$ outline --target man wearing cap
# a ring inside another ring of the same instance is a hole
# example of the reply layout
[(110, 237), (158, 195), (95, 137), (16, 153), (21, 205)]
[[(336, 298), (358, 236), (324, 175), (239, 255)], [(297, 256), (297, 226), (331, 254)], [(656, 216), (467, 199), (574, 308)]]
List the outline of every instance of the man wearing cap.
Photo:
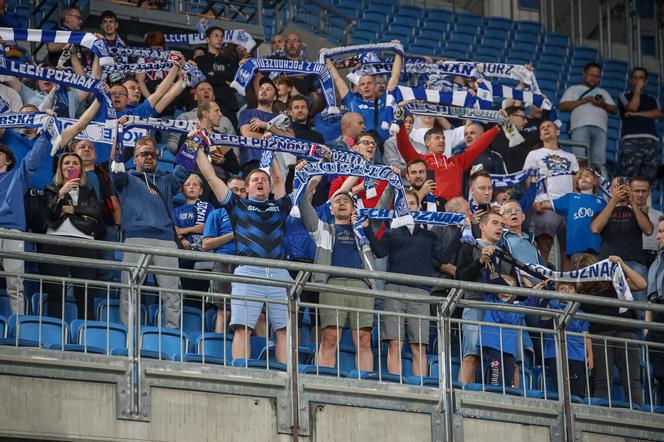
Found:
[[(355, 211), (353, 198), (347, 193), (338, 193), (331, 198), (331, 213), (334, 218), (333, 224), (323, 222), (319, 218), (309, 199), (313, 192), (307, 191), (308, 195), (300, 199), (299, 205), (302, 221), (316, 243), (315, 264), (328, 265), (339, 267), (374, 270), (374, 257), (368, 242), (363, 244), (353, 226)], [(369, 313), (361, 313), (356, 311), (338, 310), (333, 308), (320, 310), (320, 325), (322, 332), (320, 347), (318, 354), (318, 362), (319, 366), (336, 367), (336, 350), (340, 327), (348, 320), (352, 333), (357, 355), (356, 366), (361, 370), (373, 370), (373, 356), (371, 346), (371, 328), (373, 324), (373, 315)], [(320, 304), (348, 308), (369, 310), (373, 309), (374, 300), (370, 297), (343, 294), (334, 292), (320, 292)], [(312, 275), (312, 281), (345, 288), (365, 290), (371, 288), (372, 280), (332, 276), (328, 274), (317, 273)], [(315, 189), (321, 177), (317, 176), (310, 180), (309, 190)]]
[[(272, 113), (272, 106), (277, 96), (277, 89), (273, 82), (267, 77), (262, 77), (259, 82), (259, 87), (257, 92), (258, 106), (255, 108), (243, 110), (239, 116), (239, 129), (242, 136), (254, 138), (262, 138), (265, 133), (268, 132), (278, 135), (294, 137), (294, 133), (291, 129), (283, 130), (271, 124), (270, 121), (275, 118), (277, 114)], [(254, 149), (242, 149), (240, 153), (240, 164), (245, 172), (257, 167), (261, 156), (260, 150)]]

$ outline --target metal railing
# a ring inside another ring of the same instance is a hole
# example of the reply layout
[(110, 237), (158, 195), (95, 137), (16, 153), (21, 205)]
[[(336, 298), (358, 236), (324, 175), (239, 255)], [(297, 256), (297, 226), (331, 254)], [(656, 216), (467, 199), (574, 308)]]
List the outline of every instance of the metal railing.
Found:
[[(457, 395), (487, 392), (526, 400), (543, 399), (560, 404), (564, 413), (568, 438), (574, 435), (574, 407), (578, 405), (604, 405), (609, 408), (642, 409), (658, 420), (656, 403), (660, 385), (655, 383), (648, 361), (650, 355), (664, 351), (664, 344), (623, 337), (579, 334), (565, 330), (571, 320), (588, 321), (592, 323), (664, 331), (664, 324), (587, 314), (576, 311), (581, 303), (613, 307), (627, 306), (663, 313), (664, 305), (620, 301), (606, 298), (397, 274), (169, 249), (153, 248), (44, 235), (37, 235), (0, 229), (0, 238), (48, 244), (141, 254), (141, 260), (136, 265), (113, 261), (87, 260), (64, 256), (0, 251), (0, 257), (18, 259), (28, 262), (68, 264), (127, 272), (130, 276), (128, 283), (88, 280), (31, 273), (0, 272), (0, 276), (17, 276), (21, 282), (35, 281), (41, 294), (44, 283), (59, 283), (62, 309), (55, 317), (63, 319), (55, 339), (45, 327), (53, 323), (52, 318), (45, 315), (40, 301), (34, 318), (22, 317), (37, 322), (36, 343), (24, 338), (21, 329), (36, 329), (13, 315), (7, 323), (11, 335), (0, 348), (0, 356), (15, 347), (28, 352), (44, 351), (23, 346), (51, 348), (52, 358), (65, 357), (70, 361), (73, 351), (127, 360), (131, 391), (127, 415), (139, 418), (146, 415), (145, 392), (151, 381), (148, 374), (168, 373), (186, 380), (193, 364), (217, 370), (240, 370), (243, 376), (265, 385), (284, 380), (291, 405), (290, 430), (295, 434), (307, 418), (299, 412), (304, 387), (325, 378), (340, 382), (351, 382), (345, 387), (359, 395), (367, 391), (365, 381), (376, 381), (387, 386), (397, 384), (404, 388), (434, 389), (439, 400), (438, 411), (445, 414), (445, 434), (452, 435), (452, 413)], [(625, 366), (646, 361), (641, 385), (645, 388), (642, 403), (628, 389), (631, 374), (627, 372), (623, 400), (614, 395), (613, 364), (594, 368), (611, 374), (607, 401), (591, 397), (591, 370), (585, 367), (586, 394), (579, 398), (571, 394), (567, 344), (577, 337), (589, 337), (594, 348), (601, 348), (607, 355), (612, 350), (625, 348)], [(226, 317), (228, 302), (251, 301), (266, 303), (265, 322), (270, 325), (272, 305), (287, 310), (285, 335), (278, 336), (273, 332), (257, 338), (236, 331), (231, 341)], [(149, 274), (186, 278), (252, 284), (285, 289), (284, 296), (278, 299), (154, 287), (147, 284), (144, 279)], [(296, 272), (294, 280), (286, 281), (196, 270), (190, 271), (151, 264), (154, 255), (283, 269)], [(300, 301), (302, 290), (420, 303), (433, 306), (436, 314), (411, 314), (368, 308), (331, 306)], [(399, 284), (423, 284), (450, 290), (446, 297), (408, 295), (403, 293), (307, 282), (312, 272), (328, 273), (333, 277), (382, 279)], [(410, 320), (417, 324), (413, 341), (427, 345), (424, 358), (417, 361), (419, 375), (412, 375), (416, 355), (406, 347), (396, 351), (396, 371), (385, 370), (390, 351), (382, 345), (383, 319), (397, 322), (397, 334), (405, 347), (403, 323)], [(455, 311), (464, 308), (552, 317), (553, 327), (490, 323), (453, 317)], [(561, 300), (568, 303), (565, 311), (462, 299), (464, 290)], [(464, 369), (464, 327), (473, 325), (479, 327), (478, 374), (472, 382), (463, 382), (457, 373)], [(339, 329), (334, 349), (335, 362), (332, 366), (320, 364), (321, 340), (319, 314), (332, 309), (336, 318), (331, 327)], [(100, 299), (95, 318), (88, 317), (86, 303), (77, 323), (66, 317), (67, 294), (76, 286), (83, 288), (87, 302), (93, 302), (88, 295), (96, 293)], [(126, 318), (119, 318), (126, 328), (112, 320), (111, 301), (121, 289), (129, 292), (132, 308)], [(163, 298), (174, 293), (179, 297), (178, 328), (164, 328)], [(349, 340), (343, 336), (351, 330), (361, 328), (360, 317), (363, 313), (375, 319), (373, 345), (367, 346), (358, 333)], [(195, 330), (184, 330), (188, 308), (181, 306), (186, 298), (200, 305), (200, 322)], [(213, 317), (206, 315), (205, 297), (216, 301), (217, 313), (225, 317), (219, 333), (210, 333)], [(486, 340), (497, 336), (499, 376), (486, 363)], [(533, 354), (544, 354), (545, 340), (553, 344), (555, 356), (547, 368), (541, 355), (538, 360)], [(102, 350), (87, 335), (93, 327), (104, 329)], [(126, 332), (125, 346), (113, 347), (114, 333)], [(149, 313), (142, 305), (142, 297), (157, 296)], [(298, 311), (307, 308), (310, 318), (308, 327), (298, 318)], [(397, 401), (404, 393), (386, 391), (382, 397)], [(240, 343), (250, 351), (242, 357), (233, 357)], [(358, 315), (346, 327), (339, 318), (346, 314)], [(508, 358), (516, 359), (514, 371), (505, 371)], [(308, 328), (314, 339), (303, 340), (299, 333)], [(516, 352), (506, 343), (516, 335)], [(274, 379), (261, 378), (260, 371), (251, 368), (260, 368)], [(526, 334), (536, 342), (528, 349)], [(75, 326), (80, 332), (69, 339)], [(232, 382), (240, 382), (239, 375), (233, 375)], [(154, 324), (153, 328), (144, 327), (145, 322)], [(364, 368), (360, 361), (370, 361)]]

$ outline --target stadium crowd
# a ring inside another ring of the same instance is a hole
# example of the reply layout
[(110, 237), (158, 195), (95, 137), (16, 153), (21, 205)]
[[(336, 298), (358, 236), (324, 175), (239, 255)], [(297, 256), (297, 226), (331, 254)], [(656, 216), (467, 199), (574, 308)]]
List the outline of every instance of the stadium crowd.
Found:
[[(50, 138), (37, 128), (4, 128), (0, 138), (0, 228), (145, 246), (274, 259), (545, 289), (545, 284), (516, 268), (512, 259), (561, 271), (581, 269), (605, 259), (619, 264), (636, 300), (657, 302), (664, 299), (664, 258), (658, 253), (664, 244), (663, 214), (648, 205), (659, 156), (659, 140), (654, 121), (662, 116), (657, 100), (644, 92), (648, 72), (639, 66), (631, 71), (629, 91), (612, 98), (600, 85), (601, 64), (587, 64), (582, 83), (568, 88), (557, 109), (571, 114), (569, 131), (573, 140), (589, 144), (589, 160), (581, 162), (558, 142), (562, 130), (548, 111), (509, 98), (496, 105), (524, 140), (513, 146), (499, 124), (453, 118), (407, 115), (395, 136), (385, 130), (387, 93), (408, 81), (402, 75), (403, 55), (394, 55), (390, 78), (365, 74), (349, 84), (332, 59), (326, 59), (342, 113), (327, 113), (323, 92), (315, 75), (255, 75), (244, 97), (231, 87), (238, 70), (252, 55), (242, 46), (224, 42), (224, 30), (212, 25), (205, 30), (205, 45), (189, 50), (189, 61), (174, 62), (169, 69), (131, 74), (104, 74), (94, 52), (75, 46), (49, 42), (43, 66), (83, 73), (105, 81), (121, 123), (129, 116), (195, 121), (200, 131), (257, 138), (286, 136), (357, 153), (368, 163), (388, 166), (402, 178), (409, 210), (463, 213), (466, 227), (417, 224), (391, 228), (378, 220), (365, 220), (362, 225), (367, 241), (362, 241), (355, 224), (358, 208), (389, 208), (395, 190), (384, 181), (348, 176), (315, 176), (298, 203), (291, 199), (294, 177), (308, 162), (289, 153), (277, 152), (269, 168), (260, 168), (261, 151), (220, 146), (195, 152), (195, 168), (178, 164), (171, 170), (162, 170), (160, 156), (177, 155), (191, 137), (152, 131), (124, 148), (127, 170), (110, 167), (118, 158), (113, 148), (76, 137), (90, 122), (106, 120), (105, 108), (92, 94), (41, 80), (34, 81), (3, 75), (0, 94), (11, 112), (44, 112), (78, 121), (61, 132), (59, 157), (50, 158)], [(216, 332), (234, 329), (233, 358), (249, 358), (246, 337), (269, 324), (275, 334), (277, 360), (286, 362), (286, 310), (283, 305), (252, 302), (233, 299), (229, 306), (217, 301)], [(491, 382), (514, 385), (523, 350), (506, 332), (501, 341), (494, 328), (463, 324), (461, 383), (473, 383), (482, 349), (491, 364)], [(568, 340), (573, 394), (585, 396), (585, 368), (617, 364), (635, 403), (643, 403), (638, 347), (607, 349), (601, 341), (578, 337)], [(320, 329), (318, 364), (334, 368), (340, 329), (347, 320), (359, 353), (358, 369), (373, 370), (371, 331), (376, 318), (368, 313), (319, 308), (313, 321)], [(401, 348), (408, 341), (413, 357), (413, 374), (427, 376), (426, 356), (430, 323), (382, 315), (381, 338), (388, 343), (388, 372), (399, 373)], [(155, 283), (161, 288), (198, 290), (286, 300), (286, 289), (241, 283), (221, 283), (159, 275)], [(234, 266), (156, 257), (152, 264), (282, 280), (293, 278), (286, 270), (248, 265)], [(622, 116), (622, 159), (615, 177), (606, 176), (606, 115), (617, 112)], [(569, 330), (595, 335), (664, 342), (663, 334), (574, 320)], [(273, 35), (270, 58), (307, 61), (307, 51), (299, 34)], [(500, 311), (464, 308), (462, 319), (512, 325), (539, 325), (539, 319)], [(328, 293), (302, 293), (303, 301), (366, 310), (374, 309), (374, 298)], [(110, 281), (114, 272), (60, 264), (40, 264), (40, 274)], [(558, 282), (556, 291), (614, 298), (619, 297), (611, 282)], [(466, 291), (464, 299), (564, 309), (564, 303)], [(535, 177), (510, 187), (497, 186), (491, 175), (513, 173), (532, 168), (547, 176), (543, 192)], [(112, 253), (77, 247), (42, 245), (39, 253), (113, 260)], [(99, 31), (109, 47), (124, 47), (114, 12), (103, 12)], [(586, 304), (580, 310), (609, 316), (660, 320), (649, 312)], [(352, 288), (384, 287), (377, 281), (314, 274), (311, 281)], [(430, 315), (429, 304), (388, 300), (376, 306), (388, 312)], [(163, 292), (164, 325), (177, 328), (181, 309), (177, 292)], [(456, 76), (427, 84), (430, 89), (464, 91), (477, 89), (477, 82)], [(23, 280), (7, 276), (6, 287), (14, 313), (24, 314)], [(425, 285), (385, 284), (384, 290), (419, 295), (446, 296)], [(61, 29), (81, 31), (81, 12), (74, 7), (62, 11)], [(80, 317), (95, 318), (94, 306), (80, 286), (74, 293)], [(186, 63), (197, 66), (206, 78), (194, 87), (188, 87), (181, 73)], [(595, 370), (593, 396), (608, 397), (606, 370)], [(167, 49), (165, 34), (156, 30), (145, 36), (145, 47)], [(25, 262), (3, 257), (3, 270), (22, 274)], [(2, 239), (2, 251), (23, 251), (23, 242)], [(121, 318), (128, 318), (129, 293), (121, 292)], [(62, 298), (48, 297), (50, 312), (62, 310)], [(541, 357), (549, 362), (556, 356), (550, 341)], [(461, 242), (462, 230), (469, 230), (477, 243)], [(44, 283), (43, 292), (60, 293), (60, 285)], [(24, 57), (22, 50), (9, 46), (6, 57)], [(124, 253), (123, 262), (138, 263), (139, 254)], [(609, 195), (601, 194), (603, 181), (610, 180)], [(664, 363), (657, 363), (656, 374), (664, 378)], [(72, 54), (68, 62), (60, 63), (63, 52)]]

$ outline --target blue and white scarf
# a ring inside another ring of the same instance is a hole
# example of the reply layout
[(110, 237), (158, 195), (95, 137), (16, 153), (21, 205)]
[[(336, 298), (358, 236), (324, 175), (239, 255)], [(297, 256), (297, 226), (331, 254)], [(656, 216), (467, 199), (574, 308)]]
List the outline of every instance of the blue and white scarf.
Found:
[[(306, 188), (311, 177), (319, 175), (330, 176), (351, 176), (362, 177), (366, 179), (379, 180), (387, 181), (395, 190), (394, 209), (395, 216), (390, 218), (392, 228), (396, 228), (406, 225), (412, 225), (414, 222), (406, 201), (403, 185), (400, 175), (393, 173), (390, 167), (371, 164), (364, 161), (362, 164), (355, 164), (339, 162), (310, 162), (302, 169), (296, 170), (293, 185), (293, 192), (291, 195), (293, 203), (296, 207), (300, 199), (306, 192)], [(297, 216), (298, 210), (291, 211), (291, 216)], [(359, 230), (356, 225), (356, 230)]]
[[(557, 272), (540, 265), (530, 264), (526, 265), (552, 281), (567, 282), (586, 282), (611, 281), (617, 293), (619, 299), (624, 300), (632, 301), (633, 297), (620, 264), (606, 259), (582, 269), (565, 272)], [(627, 308), (620, 307), (620, 313), (626, 312)]]
[(49, 30), (18, 28), (0, 28), (0, 38), (6, 42), (13, 41), (23, 41), (49, 43), (60, 43), (81, 45), (91, 50), (99, 59), (101, 66), (111, 65), (114, 63), (104, 39), (97, 38), (95, 34), (91, 33), (67, 31), (61, 30)]
[(339, 113), (336, 101), (336, 94), (333, 79), (330, 73), (324, 65), (319, 63), (303, 61), (274, 59), (262, 59), (250, 58), (237, 71), (234, 80), (230, 85), (242, 95), (245, 95), (246, 88), (250, 86), (252, 79), (257, 71), (264, 72), (276, 72), (288, 75), (316, 75), (323, 90), (329, 113)]
[[(540, 93), (534, 73), (523, 65), (518, 65), (501, 63), (446, 61), (438, 63), (431, 63), (413, 60), (409, 58), (405, 62), (406, 73), (418, 75), (453, 76), (457, 75), (469, 78), (482, 79), (489, 77), (508, 78), (520, 81), (530, 86), (533, 92)], [(362, 66), (348, 76), (350, 80), (357, 79), (362, 75), (390, 75), (392, 68), (392, 62), (388, 61), (379, 62), (363, 63)]]
[[(426, 224), (446, 226), (455, 225), (463, 225), (465, 220), (465, 215), (461, 213), (443, 212), (417, 211), (419, 212), (411, 212), (415, 224)], [(394, 210), (382, 209), (375, 209), (362, 208), (357, 210), (358, 217), (362, 219), (370, 219), (390, 222), (398, 216)]]
[(464, 119), (487, 122), (492, 122), (504, 124), (509, 120), (499, 111), (482, 109), (459, 107), (421, 102), (409, 102), (402, 106), (406, 112), (405, 116), (409, 114), (431, 116), (439, 116)]
[(513, 187), (523, 182), (527, 179), (532, 176), (538, 176), (538, 170), (534, 168), (522, 170), (511, 174), (491, 174), (492, 183), (493, 189), (499, 189)]
[(379, 43), (356, 45), (325, 49), (320, 52), (319, 59), (319, 63), (325, 64), (325, 60), (329, 58), (334, 60), (334, 58), (343, 55), (366, 52), (392, 51), (404, 57), (404, 50), (402, 45), (389, 42), (387, 43)]
[(502, 85), (495, 85), (488, 81), (484, 80), (477, 82), (477, 96), (480, 102), (481, 108), (492, 108), (494, 98), (502, 99), (506, 98), (520, 101), (526, 105), (531, 105), (546, 110), (551, 110), (552, 106), (551, 102), (546, 96), (529, 91), (525, 91)]
[(80, 76), (68, 71), (60, 70), (56, 70), (46, 67), (38, 67), (32, 64), (22, 63), (6, 58), (4, 48), (0, 48), (0, 75), (8, 75), (21, 78), (29, 78), (46, 81), (86, 91), (91, 92), (103, 103), (105, 103), (107, 111), (107, 117), (113, 121), (116, 117), (116, 112), (110, 97), (105, 91), (103, 82), (87, 76)]
[(156, 48), (134, 47), (116, 47), (109, 47), (109, 52), (113, 57), (125, 59), (131, 57), (139, 57), (145, 59), (146, 61), (153, 62), (165, 61), (169, 59), (172, 51), (166, 49)]

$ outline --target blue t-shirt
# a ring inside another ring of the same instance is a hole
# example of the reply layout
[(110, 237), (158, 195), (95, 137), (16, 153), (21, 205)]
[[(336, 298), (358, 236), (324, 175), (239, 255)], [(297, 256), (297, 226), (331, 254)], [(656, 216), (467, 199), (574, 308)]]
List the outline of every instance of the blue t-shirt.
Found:
[[(33, 147), (38, 137), (36, 136), (31, 139), (17, 129), (6, 129), (0, 141), (10, 148), (15, 157), (16, 167), (20, 164), (28, 153)], [(37, 170), (32, 176), (29, 183), (28, 188), (44, 190), (47, 185), (53, 182), (54, 173), (53, 166), (53, 159), (48, 155), (40, 164)]]
[[(212, 206), (206, 202), (198, 200), (195, 204), (185, 204), (179, 207), (173, 209), (173, 219), (176, 227), (181, 228), (193, 227), (199, 224), (204, 224), (207, 218), (212, 210)], [(203, 235), (190, 233), (184, 237), (190, 243), (192, 250), (201, 250), (201, 244)]]
[[(482, 347), (490, 348), (501, 352), (501, 336), (502, 338), (502, 352), (516, 357), (518, 354), (518, 349), (521, 344), (523, 336), (516, 329), (502, 328), (487, 326), (481, 326), (481, 336), (482, 340), (478, 342), (478, 347), (482, 343)], [(496, 310), (485, 310), (483, 322), (510, 325), (521, 325), (525, 317), (524, 313), (500, 311)], [(525, 301), (519, 301), (509, 302), (510, 305), (525, 306), (532, 306), (537, 305), (538, 301), (533, 298), (527, 298)], [(488, 294), (484, 297), (486, 301), (498, 304), (508, 304), (508, 302), (502, 301), (495, 294)]]
[(363, 268), (352, 224), (347, 225), (335, 224), (335, 238), (332, 255), (331, 265), (339, 267), (354, 268), (358, 269)]
[(292, 202), (290, 196), (286, 195), (278, 199), (259, 201), (251, 199), (241, 199), (229, 191), (221, 204), (228, 211), (233, 227), (237, 249), (237, 255), (273, 259), (283, 259), (284, 251), (284, 223), (289, 214), (292, 207)]
[(316, 130), (322, 134), (324, 139), (325, 143), (329, 143), (339, 138), (342, 134), (340, 125), (341, 115), (338, 117), (333, 116), (329, 116), (325, 118), (321, 117), (321, 113), (317, 113), (314, 118), (314, 126)]
[[(568, 359), (576, 361), (585, 361), (585, 354), (584, 337), (580, 336), (575, 336), (567, 335), (567, 341)], [(544, 333), (544, 358), (556, 358), (555, 347), (555, 335), (548, 333)], [(572, 320), (568, 325), (566, 331), (577, 333), (589, 333), (589, 323), (586, 321)], [(559, 310), (565, 310), (566, 304), (556, 300), (548, 300), (548, 307)], [(580, 309), (577, 311), (583, 313)]]
[[(365, 125), (366, 131), (375, 130), (384, 141), (388, 139), (390, 136), (388, 131), (381, 128), (381, 123), (386, 120), (385, 98), (385, 94), (384, 94), (376, 100), (363, 100), (359, 93), (349, 92), (342, 100), (350, 112), (356, 112), (362, 115)], [(377, 104), (378, 110), (376, 113), (376, 105)]]
[[(271, 120), (278, 115), (270, 112), (265, 112), (255, 108), (251, 109), (246, 109), (240, 112), (238, 120), (238, 128), (240, 128), (244, 125), (249, 124), (253, 118), (257, 118), (262, 121), (267, 122)], [(256, 160), (260, 161), (262, 151), (259, 149), (240, 149), (240, 164), (243, 165), (250, 161)]]
[(596, 254), (600, 252), (601, 238), (599, 235), (593, 234), (590, 228), (593, 218), (605, 208), (607, 203), (602, 199), (595, 195), (575, 193), (568, 193), (552, 202), (555, 211), (559, 214), (566, 217), (567, 222), (566, 229), (566, 254), (569, 256), (575, 253), (585, 252), (592, 249)]
[[(217, 237), (225, 235), (233, 232), (231, 221), (227, 211), (222, 207), (211, 212), (206, 221), (203, 236), (203, 238)], [(232, 255), (236, 255), (236, 244), (235, 240), (232, 240), (214, 250), (214, 253)]]

